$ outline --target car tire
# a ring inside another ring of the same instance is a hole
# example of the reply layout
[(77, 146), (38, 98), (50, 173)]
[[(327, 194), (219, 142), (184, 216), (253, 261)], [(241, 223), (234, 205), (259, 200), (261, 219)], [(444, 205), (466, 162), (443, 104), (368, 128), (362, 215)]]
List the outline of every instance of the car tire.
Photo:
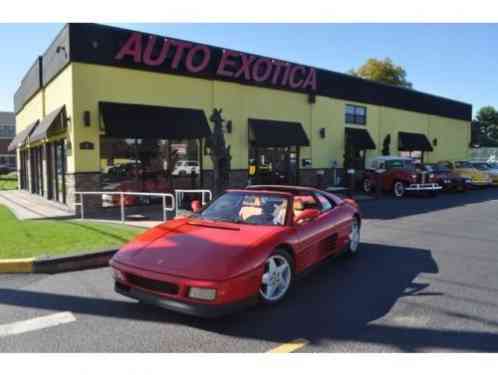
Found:
[(188, 175), (187, 174), (185, 171), (180, 171), (179, 173), (179, 177), (180, 176), (184, 177)]
[(396, 198), (403, 198), (406, 193), (406, 184), (402, 181), (397, 180), (397, 181), (394, 182), (393, 187), (393, 193)]
[(290, 254), (285, 249), (277, 248), (268, 258), (265, 262), (259, 293), (261, 302), (268, 305), (272, 305), (281, 301), (286, 297), (294, 282), (294, 262)]
[(344, 253), (345, 257), (352, 257), (356, 255), (357, 255), (359, 249), (360, 241), (361, 224), (357, 216), (353, 217), (353, 221), (351, 229), (349, 236), (349, 239), (347, 247)]
[(362, 183), (363, 191), (367, 194), (368, 194), (372, 193), (373, 189), (372, 183), (371, 183), (370, 179), (366, 178), (365, 178)]

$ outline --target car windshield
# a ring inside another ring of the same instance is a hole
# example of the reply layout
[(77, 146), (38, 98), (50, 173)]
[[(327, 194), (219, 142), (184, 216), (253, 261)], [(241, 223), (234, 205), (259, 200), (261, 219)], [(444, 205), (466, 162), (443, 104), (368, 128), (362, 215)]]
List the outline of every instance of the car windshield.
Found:
[(472, 164), (470, 162), (466, 161), (456, 161), (454, 164), (456, 168), (474, 168)]
[(475, 168), (481, 170), (486, 170), (490, 169), (489, 165), (487, 163), (483, 162), (478, 162), (476, 163), (472, 163)]
[(445, 165), (429, 164), (431, 165), (426, 165), (428, 171), (431, 172), (444, 172), (446, 173), (451, 171), (449, 167)]
[(214, 201), (196, 217), (209, 220), (258, 225), (275, 225), (284, 226), (287, 212), (288, 198), (274, 194), (270, 194), (246, 192), (229, 192), (224, 194)]
[(405, 159), (395, 159), (391, 160), (386, 160), (386, 168), (389, 169), (396, 168), (413, 169), (415, 168), (415, 164), (411, 160)]

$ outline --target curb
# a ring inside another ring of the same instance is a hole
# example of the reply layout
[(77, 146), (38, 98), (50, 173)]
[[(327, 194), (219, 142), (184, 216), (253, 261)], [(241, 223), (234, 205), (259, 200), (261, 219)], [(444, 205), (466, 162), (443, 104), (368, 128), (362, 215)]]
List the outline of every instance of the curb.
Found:
[(54, 274), (64, 272), (82, 270), (86, 269), (104, 267), (108, 266), (110, 258), (118, 251), (115, 249), (57, 257), (30, 258), (20, 259), (12, 259), (0, 260), (0, 273), (35, 273)]
[(36, 258), (23, 258), (21, 259), (12, 259), (0, 260), (0, 273), (33, 273), (33, 263)]

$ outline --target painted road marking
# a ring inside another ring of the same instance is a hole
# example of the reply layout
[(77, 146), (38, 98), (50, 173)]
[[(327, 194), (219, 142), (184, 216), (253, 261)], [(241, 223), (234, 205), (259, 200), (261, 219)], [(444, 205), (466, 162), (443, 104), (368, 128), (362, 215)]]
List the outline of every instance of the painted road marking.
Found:
[(305, 339), (297, 339), (281, 345), (267, 352), (270, 353), (289, 353), (297, 350), (303, 347), (309, 343), (309, 341)]
[(75, 316), (70, 312), (63, 312), (36, 318), (9, 324), (0, 325), (0, 337), (4, 337), (42, 329), (72, 322), (76, 321)]

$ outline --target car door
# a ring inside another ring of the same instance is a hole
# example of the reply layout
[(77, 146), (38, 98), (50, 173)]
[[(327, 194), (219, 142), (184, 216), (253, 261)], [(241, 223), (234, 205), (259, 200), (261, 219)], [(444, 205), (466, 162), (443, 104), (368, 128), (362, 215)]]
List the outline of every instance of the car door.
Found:
[[(325, 257), (335, 253), (338, 236), (338, 234), (332, 224), (332, 220), (334, 207), (330, 203), (330, 207), (323, 207), (318, 198), (315, 194), (305, 195), (308, 200), (307, 208), (316, 208), (322, 212), (316, 219), (297, 224), (295, 223), (299, 240), (298, 261), (303, 269), (308, 267), (316, 263)], [(303, 195), (297, 198), (303, 198)]]

